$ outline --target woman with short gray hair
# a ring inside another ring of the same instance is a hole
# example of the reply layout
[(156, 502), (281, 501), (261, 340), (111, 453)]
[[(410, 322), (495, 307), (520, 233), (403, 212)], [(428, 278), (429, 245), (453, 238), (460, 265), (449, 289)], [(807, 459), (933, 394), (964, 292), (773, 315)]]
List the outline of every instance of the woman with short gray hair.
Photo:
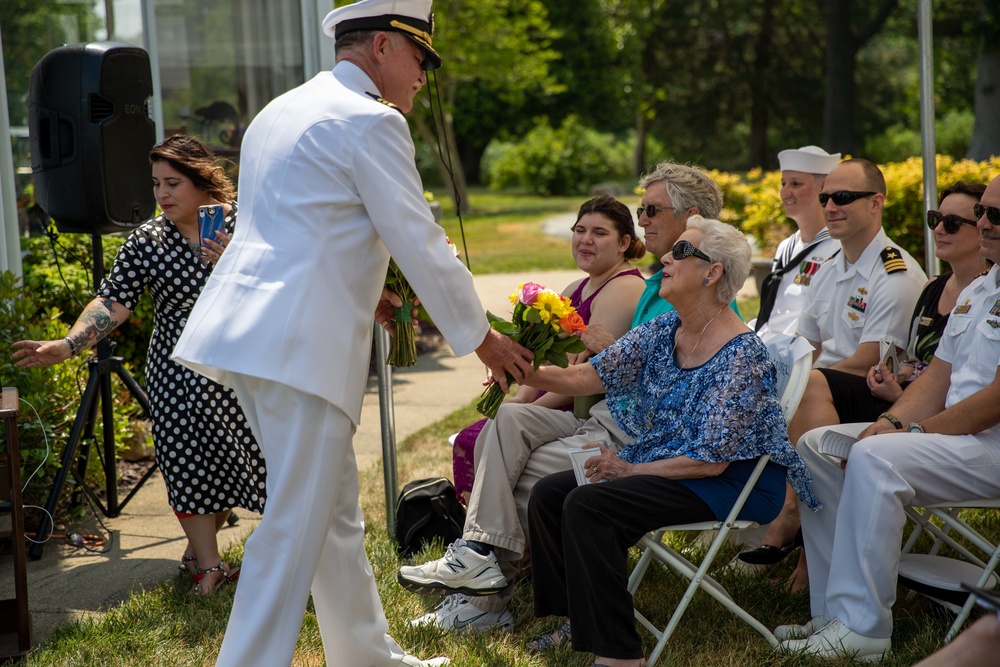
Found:
[(529, 642), (528, 648), (540, 651), (570, 640), (575, 650), (596, 653), (595, 665), (638, 667), (644, 663), (627, 584), (627, 549), (649, 531), (668, 525), (724, 520), (759, 459), (764, 454), (772, 457), (745, 504), (741, 517), (764, 523), (776, 517), (782, 503), (786, 478), (806, 505), (818, 507), (806, 468), (788, 440), (776, 390), (776, 371), (762, 342), (727, 305), (749, 274), (751, 250), (735, 227), (694, 215), (670, 252), (664, 255), (660, 295), (677, 309), (632, 330), (587, 363), (564, 368), (542, 367), (525, 381), (528, 385), (575, 396), (606, 392), (608, 408), (619, 428), (634, 441), (615, 453), (604, 443), (590, 443), (593, 455), (584, 462), (587, 481), (608, 483), (578, 485), (573, 471), (546, 476), (533, 487), (528, 509), (535, 616), (559, 615), (570, 618), (556, 632)]

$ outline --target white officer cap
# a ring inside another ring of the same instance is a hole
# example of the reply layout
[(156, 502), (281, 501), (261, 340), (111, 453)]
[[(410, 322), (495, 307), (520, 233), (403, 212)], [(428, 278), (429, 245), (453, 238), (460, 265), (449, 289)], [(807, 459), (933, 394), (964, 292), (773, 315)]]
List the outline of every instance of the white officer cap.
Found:
[(778, 157), (781, 171), (796, 171), (805, 173), (827, 175), (840, 163), (841, 153), (829, 154), (821, 148), (813, 145), (809, 145), (796, 149), (789, 149), (779, 152)]
[(359, 0), (361, 1), (332, 10), (323, 21), (323, 30), (327, 35), (336, 39), (349, 32), (374, 30), (400, 32), (425, 49), (426, 56), (422, 64), (423, 70), (433, 70), (439, 68), (442, 63), (441, 58), (432, 47), (432, 38), (434, 27), (431, 10), (432, 0)]

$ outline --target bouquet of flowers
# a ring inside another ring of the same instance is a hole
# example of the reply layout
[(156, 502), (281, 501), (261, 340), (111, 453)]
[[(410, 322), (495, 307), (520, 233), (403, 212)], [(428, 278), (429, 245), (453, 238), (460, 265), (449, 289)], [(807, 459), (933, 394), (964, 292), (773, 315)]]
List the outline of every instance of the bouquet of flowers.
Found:
[[(390, 259), (384, 286), (399, 296), (403, 302), (402, 306), (395, 309), (395, 334), (391, 340), (386, 363), (396, 367), (408, 367), (414, 365), (417, 359), (415, 332), (412, 316), (416, 294), (406, 278), (394, 260)], [(446, 236), (446, 241), (457, 259), (459, 255), (458, 249)], [(425, 313), (421, 308), (421, 318)]]
[[(568, 364), (568, 354), (582, 352), (586, 347), (577, 334), (586, 330), (586, 325), (567, 297), (562, 296), (535, 283), (528, 282), (521, 285), (509, 297), (514, 307), (511, 321), (506, 321), (488, 312), (487, 314), (491, 327), (534, 352), (534, 367), (536, 371), (543, 361), (565, 368)], [(493, 382), (483, 393), (476, 407), (480, 413), (491, 419), (495, 417), (504, 395), (498, 383)], [(507, 373), (508, 384), (514, 379)]]

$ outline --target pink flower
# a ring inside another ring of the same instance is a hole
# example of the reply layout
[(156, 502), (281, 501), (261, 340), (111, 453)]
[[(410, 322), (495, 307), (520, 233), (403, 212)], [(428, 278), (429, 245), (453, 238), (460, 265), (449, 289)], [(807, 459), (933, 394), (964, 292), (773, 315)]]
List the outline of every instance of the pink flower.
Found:
[(522, 285), (519, 290), (519, 301), (527, 306), (533, 305), (539, 294), (545, 290), (545, 288), (537, 283), (527, 282)]

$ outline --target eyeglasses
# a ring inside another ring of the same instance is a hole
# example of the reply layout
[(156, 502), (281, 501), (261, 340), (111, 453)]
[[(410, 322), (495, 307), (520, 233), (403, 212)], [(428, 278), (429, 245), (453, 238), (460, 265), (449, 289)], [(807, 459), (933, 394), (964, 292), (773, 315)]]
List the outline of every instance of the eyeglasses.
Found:
[(973, 212), (977, 219), (981, 219), (985, 215), (990, 223), (993, 225), (1000, 225), (1000, 208), (982, 205), (980, 202), (973, 205)]
[(687, 240), (680, 240), (674, 244), (671, 250), (671, 255), (674, 260), (681, 260), (692, 256), (701, 259), (710, 263), (714, 263), (714, 261)]
[(831, 193), (819, 193), (819, 200), (820, 204), (825, 207), (828, 201), (832, 199), (835, 205), (840, 206), (844, 206), (862, 198), (879, 194), (875, 192), (862, 192), (842, 190)]
[(939, 223), (943, 224), (944, 230), (947, 234), (954, 234), (958, 232), (962, 224), (966, 224), (976, 227), (977, 221), (968, 219), (954, 214), (944, 214), (935, 210), (928, 210), (927, 215), (927, 222), (929, 229), (935, 230)]
[(669, 206), (660, 206), (652, 204), (638, 207), (636, 210), (636, 217), (640, 218), (644, 211), (648, 218), (654, 217), (659, 211), (668, 210), (678, 211), (675, 207)]

